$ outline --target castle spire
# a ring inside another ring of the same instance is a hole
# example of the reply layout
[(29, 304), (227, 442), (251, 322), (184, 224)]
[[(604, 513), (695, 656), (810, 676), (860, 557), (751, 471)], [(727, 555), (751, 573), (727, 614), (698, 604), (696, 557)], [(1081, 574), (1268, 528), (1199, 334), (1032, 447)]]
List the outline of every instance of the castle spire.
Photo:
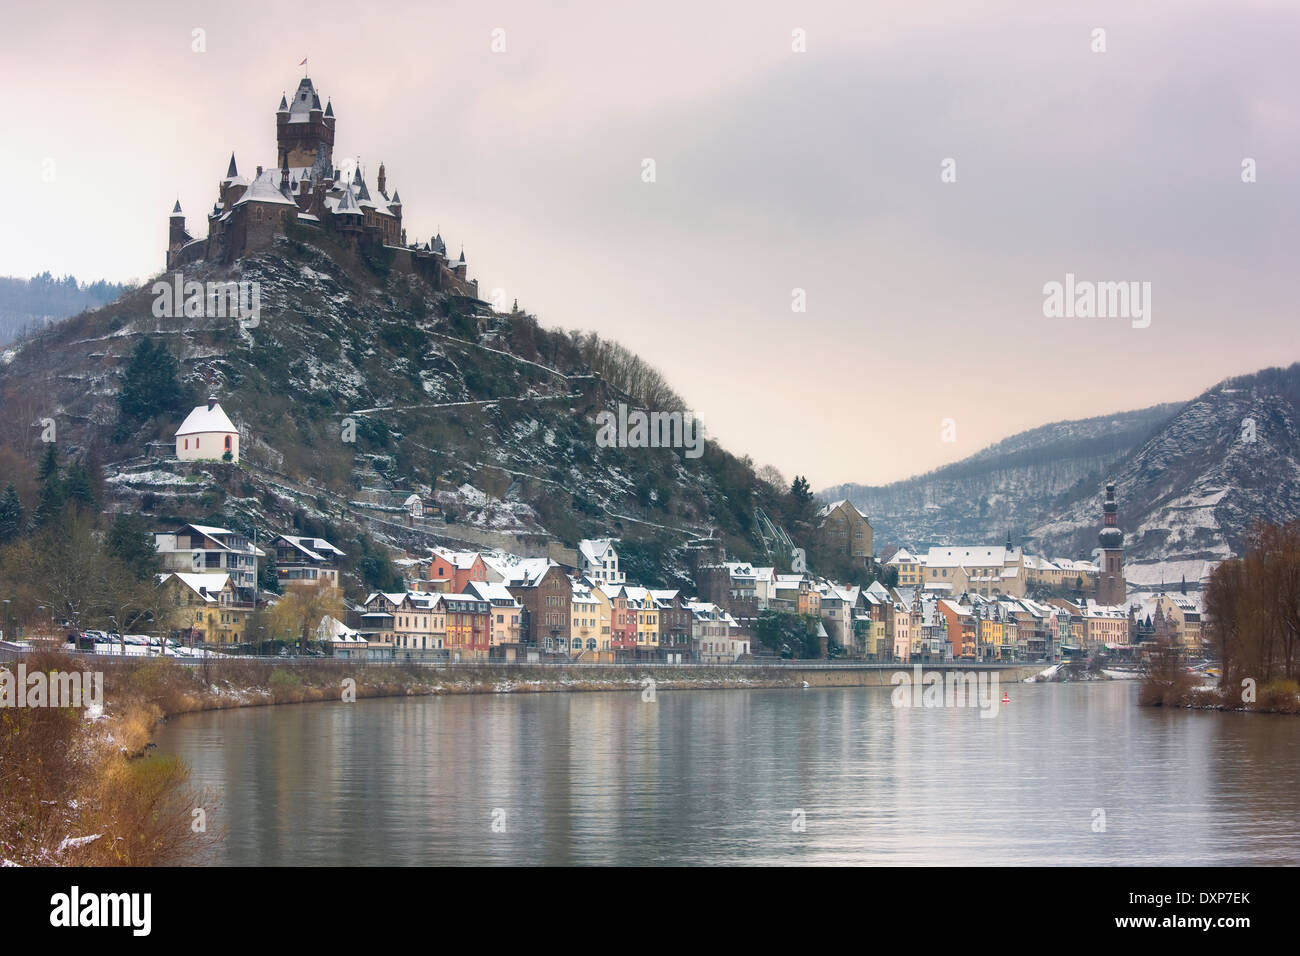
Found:
[(183, 215), (179, 199), (177, 199), (171, 214), (173, 218), (174, 217)]
[(235, 156), (233, 150), (231, 156), (226, 177), (228, 180), (236, 178), (238, 176)]

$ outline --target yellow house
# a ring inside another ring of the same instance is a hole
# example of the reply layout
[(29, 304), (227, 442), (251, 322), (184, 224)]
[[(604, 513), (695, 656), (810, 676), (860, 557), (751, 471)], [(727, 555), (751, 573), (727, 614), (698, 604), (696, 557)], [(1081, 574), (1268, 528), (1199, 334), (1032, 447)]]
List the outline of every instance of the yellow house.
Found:
[(627, 594), (629, 610), (636, 612), (637, 651), (644, 652), (657, 653), (659, 644), (659, 611), (653, 596), (647, 588), (628, 585), (625, 589)]
[(924, 569), (922, 560), (911, 554), (906, 548), (900, 548), (889, 560), (885, 565), (897, 568), (898, 572), (897, 587), (902, 588), (910, 588), (923, 587), (924, 583), (923, 576)]
[(588, 652), (595, 652), (600, 648), (602, 615), (600, 600), (595, 596), (599, 589), (587, 586), (583, 580), (570, 576), (572, 594), (570, 613), (570, 652), (572, 656), (577, 657)]
[(239, 643), (246, 640), (256, 640), (256, 635), (248, 636), (248, 622), (254, 608), (236, 603), (236, 593), (230, 576), (225, 573), (196, 573), (176, 572), (162, 575), (159, 586), (168, 592), (169, 599), (176, 608), (174, 623), (184, 643)]

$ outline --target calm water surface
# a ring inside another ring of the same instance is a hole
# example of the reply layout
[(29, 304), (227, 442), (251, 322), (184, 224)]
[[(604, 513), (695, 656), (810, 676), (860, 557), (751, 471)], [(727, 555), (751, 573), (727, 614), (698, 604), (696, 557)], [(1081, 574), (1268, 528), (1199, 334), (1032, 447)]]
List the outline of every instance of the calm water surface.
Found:
[[(242, 865), (503, 864), (1300, 864), (1300, 718), (1140, 709), (1132, 681), (1100, 684), (1002, 684), (1013, 700), (993, 719), (980, 719), (977, 709), (894, 709), (888, 688), (659, 692), (657, 703), (642, 703), (640, 692), (480, 695), (254, 708), (185, 716), (160, 728), (158, 751), (179, 754), (192, 765), (194, 783), (214, 796), (207, 819), (227, 833), (214, 862)], [(1105, 810), (1105, 832), (1094, 832), (1095, 809)], [(796, 809), (805, 814), (805, 831), (794, 830)]]

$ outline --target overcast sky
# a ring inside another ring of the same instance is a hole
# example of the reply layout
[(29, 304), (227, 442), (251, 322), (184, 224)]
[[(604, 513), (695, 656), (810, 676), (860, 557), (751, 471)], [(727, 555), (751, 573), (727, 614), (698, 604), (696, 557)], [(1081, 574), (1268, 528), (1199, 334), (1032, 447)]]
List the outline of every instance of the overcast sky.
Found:
[[(335, 158), (358, 154), (372, 176), (381, 159), (402, 197), (408, 238), (423, 240), (439, 228), (454, 256), (462, 244), (483, 296), (498, 288), (548, 325), (598, 330), (657, 364), (724, 446), (822, 486), (847, 481), (881, 483), (931, 469), (1033, 425), (1189, 398), (1221, 378), (1299, 359), (1295, 280), (1300, 198), (1300, 10), (1294, 2), (946, 2), (708, 2), (200, 3), (174, 2), (108, 6), (98, 2), (8, 5), (0, 46), (0, 273), (144, 279), (162, 270), (169, 210), (178, 197), (200, 236), (232, 149), (243, 173), (275, 164), (274, 109), (302, 75), (301, 59), (338, 116)], [(1069, 273), (1082, 280), (1151, 282), (1150, 320), (1044, 317), (1044, 285)], [(654, 159), (656, 182), (642, 182), (643, 159)], [(956, 182), (942, 182), (942, 163), (955, 160)], [(1244, 160), (1254, 160), (1257, 182), (1243, 183)], [(794, 289), (805, 290), (806, 312), (793, 312)], [(504, 30), (505, 52), (491, 50), (496, 29)]]

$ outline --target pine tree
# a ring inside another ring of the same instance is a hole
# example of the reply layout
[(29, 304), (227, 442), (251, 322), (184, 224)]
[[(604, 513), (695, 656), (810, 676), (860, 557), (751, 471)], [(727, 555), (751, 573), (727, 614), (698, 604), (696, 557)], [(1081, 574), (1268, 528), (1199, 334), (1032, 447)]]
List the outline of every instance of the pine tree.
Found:
[(38, 480), (44, 484), (48, 482), (52, 476), (57, 476), (59, 467), (56, 444), (51, 442), (46, 445), (46, 450), (38, 470)]
[(37, 505), (32, 514), (31, 519), (34, 527), (42, 527), (57, 516), (62, 510), (66, 499), (63, 479), (61, 475), (55, 445), (49, 443), (37, 476), (43, 481)]
[(93, 513), (98, 510), (98, 501), (88, 472), (84, 465), (78, 463), (69, 469), (63, 485), (63, 500), (74, 504), (80, 510), (84, 509)]
[(179, 410), (184, 403), (185, 394), (178, 380), (178, 364), (165, 345), (155, 345), (147, 336), (138, 344), (122, 377), (122, 386), (118, 398), (119, 410), (124, 421), (131, 422), (142, 421), (161, 413)]
[(0, 544), (4, 544), (14, 540), (23, 532), (24, 509), (11, 482), (0, 500)]
[(124, 514), (118, 516), (107, 533), (105, 543), (108, 553), (120, 560), (131, 569), (137, 579), (144, 580), (161, 570), (161, 557), (156, 550), (148, 522), (140, 516)]

